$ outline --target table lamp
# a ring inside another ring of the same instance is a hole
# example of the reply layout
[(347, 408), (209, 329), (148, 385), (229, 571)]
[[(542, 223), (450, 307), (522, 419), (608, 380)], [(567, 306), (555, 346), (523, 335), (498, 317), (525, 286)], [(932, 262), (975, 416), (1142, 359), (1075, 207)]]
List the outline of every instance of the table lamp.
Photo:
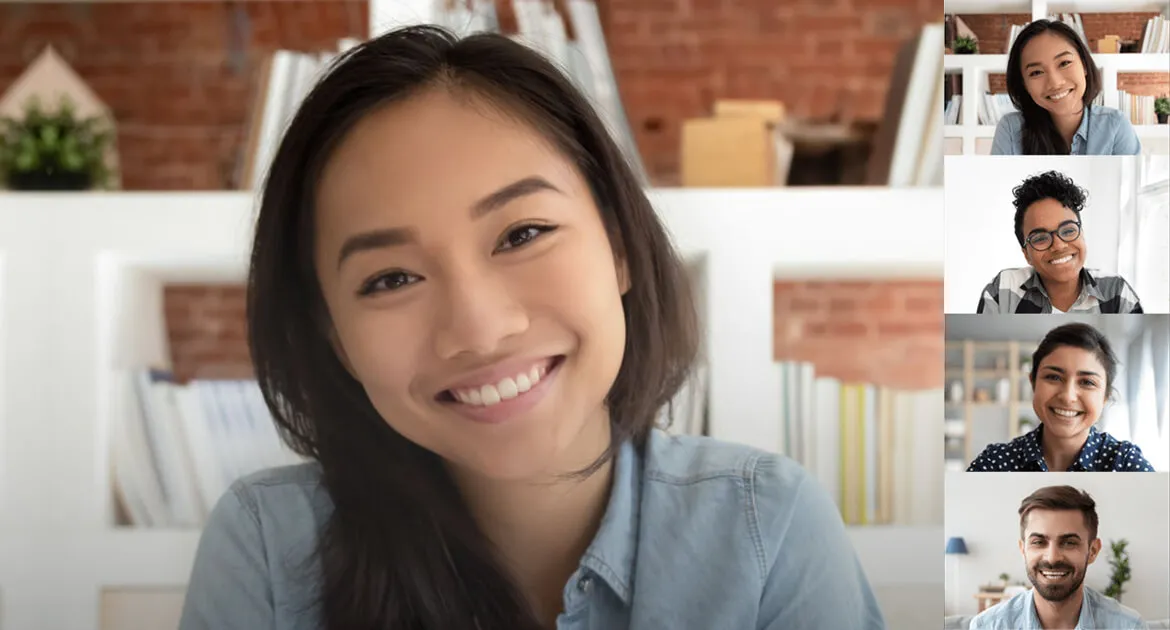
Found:
[[(945, 555), (967, 555), (968, 551), (963, 537), (951, 537), (946, 541)], [(952, 593), (952, 614), (958, 614), (958, 594), (959, 590), (958, 577), (958, 557), (953, 562), (954, 569), (953, 570), (954, 575)]]

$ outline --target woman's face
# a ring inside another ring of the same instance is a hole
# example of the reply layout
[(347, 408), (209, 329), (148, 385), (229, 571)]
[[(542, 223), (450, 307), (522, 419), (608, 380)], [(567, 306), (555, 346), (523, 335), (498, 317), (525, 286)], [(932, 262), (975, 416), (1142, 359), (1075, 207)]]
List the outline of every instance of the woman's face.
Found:
[(621, 296), (628, 284), (625, 266), (615, 254), (588, 186), (576, 169), (536, 131), (503, 115), (479, 99), (454, 98), (444, 89), (433, 89), (367, 116), (351, 131), (324, 170), (316, 206), (316, 265), (340, 356), (385, 421), (406, 438), (443, 457), (456, 473), (514, 481), (586, 467), (608, 444), (609, 426), (603, 403), (622, 362), (626, 331)]
[(1054, 115), (1067, 115), (1079, 113), (1083, 108), (1082, 98), (1085, 91), (1086, 71), (1074, 46), (1061, 36), (1046, 31), (1032, 38), (1022, 49), (1020, 59), (1023, 81), (1028, 93), (1037, 104)]
[(1077, 282), (1087, 254), (1087, 245), (1083, 229), (1072, 242), (1066, 242), (1060, 237), (1061, 232), (1052, 235), (1051, 231), (1058, 231), (1065, 222), (1078, 220), (1076, 213), (1064, 206), (1058, 200), (1047, 198), (1033, 203), (1025, 212), (1022, 224), (1022, 233), (1026, 240), (1038, 233), (1049, 233), (1047, 249), (1037, 251), (1034, 246), (1026, 241), (1023, 251), (1026, 260), (1049, 286), (1055, 283), (1064, 283)]
[(1103, 365), (1094, 353), (1077, 347), (1060, 346), (1040, 361), (1033, 387), (1033, 408), (1044, 427), (1045, 434), (1064, 439), (1082, 438), (1096, 422), (1105, 403), (1107, 391), (1106, 373)]

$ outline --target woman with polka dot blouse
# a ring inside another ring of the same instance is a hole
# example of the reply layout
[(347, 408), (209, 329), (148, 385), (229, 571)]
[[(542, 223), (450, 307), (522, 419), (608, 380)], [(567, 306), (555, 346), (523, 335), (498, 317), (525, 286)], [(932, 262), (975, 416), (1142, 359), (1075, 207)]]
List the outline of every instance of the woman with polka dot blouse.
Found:
[(967, 472), (998, 472), (1024, 471), (1155, 472), (1137, 445), (1118, 439), (1094, 427), (1105, 404), (1111, 397), (1118, 362), (1106, 338), (1094, 327), (1081, 323), (1069, 323), (1051, 330), (1033, 354), (1030, 378), (1033, 391), (1033, 408), (1041, 422), (1038, 428), (1007, 443), (990, 444), (971, 464)]

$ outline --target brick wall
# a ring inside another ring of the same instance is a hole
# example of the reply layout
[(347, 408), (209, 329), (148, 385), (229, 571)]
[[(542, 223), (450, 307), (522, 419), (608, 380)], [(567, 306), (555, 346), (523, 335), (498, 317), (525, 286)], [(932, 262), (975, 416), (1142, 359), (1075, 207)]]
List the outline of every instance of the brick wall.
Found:
[[(367, 36), (368, 8), (364, 0), (323, 0), (219, 2), (22, 3), (0, 1), (0, 91), (16, 78), (47, 42), (53, 44), (113, 109), (119, 124), (119, 145), (125, 188), (133, 190), (223, 189), (231, 187), (259, 62), (274, 49), (320, 50), (334, 47), (338, 38)], [(635, 136), (651, 175), (659, 182), (677, 182), (680, 124), (684, 118), (706, 115), (716, 97), (783, 99), (795, 115), (809, 119), (872, 122), (880, 118), (890, 71), (900, 42), (914, 34), (921, 23), (938, 18), (937, 0), (798, 0), (778, 3), (773, 0), (599, 0), (610, 53)], [(505, 0), (497, 0), (505, 27), (514, 23)]]
[[(1118, 35), (1124, 40), (1141, 40), (1148, 19), (1157, 16), (1159, 12), (1144, 12), (1142, 13), (1081, 13), (1081, 17), (1086, 38), (1092, 51), (1097, 53), (1097, 41), (1108, 35)], [(962, 14), (961, 18), (976, 35), (979, 41), (980, 54), (1004, 54), (1008, 52), (1007, 41), (1012, 25), (1024, 25), (1031, 22), (1031, 14), (982, 14), (978, 15)]]
[(774, 358), (813, 362), (819, 374), (846, 380), (910, 389), (941, 387), (943, 383), (943, 318), (941, 281), (777, 281), (774, 287)]
[(246, 340), (244, 289), (242, 285), (191, 286), (190, 285), (167, 286), (164, 291), (164, 304), (168, 336), (175, 377), (183, 381), (193, 378), (243, 378), (252, 376), (252, 367)]
[(0, 3), (0, 89), (1, 93), (48, 44), (56, 48), (114, 113), (118, 126), (118, 148), (124, 188), (131, 190), (214, 190), (234, 187), (234, 173), (260, 62), (275, 49), (320, 50), (335, 49), (338, 38), (367, 35), (367, 4), (359, 0), (299, 0), (295, 2), (188, 2)]

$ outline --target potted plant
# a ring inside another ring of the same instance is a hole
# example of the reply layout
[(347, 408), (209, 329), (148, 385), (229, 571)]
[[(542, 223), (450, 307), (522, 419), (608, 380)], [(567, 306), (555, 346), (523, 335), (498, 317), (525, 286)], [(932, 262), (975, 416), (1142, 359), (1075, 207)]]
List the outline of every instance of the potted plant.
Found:
[(1159, 124), (1167, 124), (1168, 116), (1170, 113), (1170, 98), (1163, 96), (1155, 99), (1154, 107), (1157, 118)]
[(999, 576), (1003, 586), (1005, 589), (1009, 585), (1010, 579), (1009, 574), (1005, 573), (1001, 573)]
[(1126, 549), (1128, 542), (1125, 538), (1117, 541), (1110, 541), (1111, 553), (1109, 563), (1112, 568), (1112, 572), (1109, 585), (1104, 592), (1104, 594), (1120, 602), (1124, 591), (1124, 584), (1131, 579), (1131, 573), (1129, 565), (1129, 554)]
[(110, 145), (111, 133), (100, 117), (77, 118), (71, 101), (63, 99), (56, 111), (44, 111), (38, 99), (30, 100), (21, 119), (0, 118), (0, 181), (12, 190), (85, 190), (107, 186), (109, 175), (105, 162), (107, 149)]
[(974, 54), (978, 53), (978, 43), (975, 38), (968, 36), (957, 36), (954, 41), (953, 47), (955, 54)]

